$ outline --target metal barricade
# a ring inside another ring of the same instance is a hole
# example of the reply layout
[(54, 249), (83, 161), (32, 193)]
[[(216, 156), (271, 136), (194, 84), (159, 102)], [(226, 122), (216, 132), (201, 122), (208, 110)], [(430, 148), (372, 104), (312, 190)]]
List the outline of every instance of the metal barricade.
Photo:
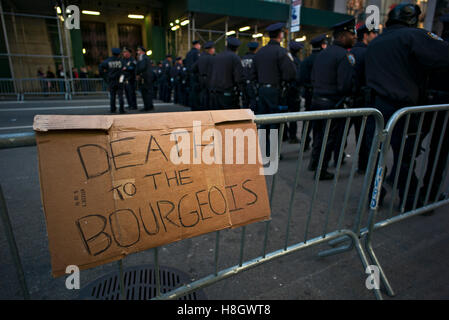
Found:
[[(211, 256), (214, 271), (209, 275), (168, 292), (161, 292), (160, 266), (159, 261), (164, 248), (153, 248), (156, 282), (156, 295), (153, 299), (176, 299), (198, 290), (266, 263), (297, 252), (335, 240), (351, 240), (351, 244), (338, 249), (334, 253), (355, 249), (362, 263), (363, 268), (362, 275), (370, 264), (360, 237), (363, 220), (368, 208), (370, 187), (376, 168), (376, 162), (383, 132), (384, 122), (381, 113), (375, 109), (347, 109), (341, 110), (289, 113), (256, 116), (256, 123), (260, 126), (279, 126), (279, 150), (283, 151), (282, 140), (283, 133), (286, 123), (302, 121), (303, 138), (310, 126), (319, 121), (325, 122), (325, 132), (318, 167), (318, 173), (323, 166), (327, 142), (332, 124), (338, 122), (341, 126), (341, 141), (335, 150), (339, 150), (333, 181), (326, 182), (329, 192), (325, 197), (328, 206), (321, 208), (325, 216), (317, 215), (316, 207), (326, 202), (319, 200), (321, 183), (319, 174), (314, 174), (313, 187), (310, 187), (310, 181), (302, 181), (305, 158), (305, 139), (299, 144), (299, 150), (294, 151), (296, 172), (289, 186), (289, 201), (281, 202), (282, 209), (278, 209), (277, 196), (287, 193), (287, 188), (278, 193), (280, 171), (273, 176), (271, 182), (270, 201), (272, 208), (272, 221), (262, 222), (263, 236), (256, 245), (260, 245), (260, 256), (248, 260), (244, 259), (247, 248), (256, 244), (247, 242), (247, 227), (240, 228), (240, 247), (232, 249), (239, 263), (231, 267), (220, 268), (220, 254), (222, 246), (220, 242), (223, 236), (223, 231), (215, 232), (215, 241)], [(365, 134), (368, 120), (372, 120), (375, 127), (366, 172), (359, 180), (356, 176), (357, 158), (362, 147), (363, 135)], [(355, 151), (351, 167), (343, 176), (344, 151), (346, 147), (352, 120), (361, 119), (360, 138), (356, 140)], [(307, 204), (304, 211), (297, 209), (298, 196), (302, 197), (300, 203)], [(121, 259), (118, 263), (120, 278), (123, 276), (123, 262)], [(378, 300), (382, 298), (379, 289), (373, 289)], [(120, 282), (123, 298), (124, 288), (122, 278)], [(353, 187), (357, 180), (361, 186)], [(282, 226), (282, 231), (272, 226)], [(305, 193), (304, 189), (311, 191), (306, 196)], [(21, 269), (21, 265), (16, 265), (16, 269)], [(5, 205), (2, 211), (7, 214)], [(300, 188), (302, 182), (306, 187)], [(271, 250), (273, 243), (277, 246)], [(299, 219), (302, 223), (294, 223)], [(276, 231), (276, 236), (271, 235)]]
[(19, 90), (23, 97), (27, 95), (41, 95), (45, 96), (62, 95), (66, 100), (70, 99), (70, 81), (63, 78), (59, 79), (50, 78), (43, 78), (39, 79), (15, 79), (19, 86), (18, 90)]
[[(449, 199), (447, 195), (442, 193), (449, 168), (448, 146), (449, 132), (448, 122), (449, 116), (449, 105), (432, 105), (406, 108), (399, 110), (390, 118), (386, 127), (374, 185), (368, 225), (367, 229), (361, 230), (361, 235), (365, 235), (365, 248), (374, 264), (378, 266), (382, 281), (389, 295), (394, 295), (394, 292), (373, 249), (372, 242), (373, 232), (415, 216), (425, 214), (449, 204)], [(389, 180), (392, 188), (390, 192), (390, 202), (383, 205), (384, 210), (380, 211), (381, 200), (385, 192), (384, 183), (390, 147), (394, 150), (393, 168)], [(398, 210), (394, 209), (396, 203)]]
[(108, 94), (108, 86), (104, 79), (100, 78), (80, 78), (76, 79), (73, 79), (73, 83), (72, 88), (73, 88), (72, 95), (77, 95), (100, 94)]
[(18, 93), (15, 87), (15, 84), (13, 79), (7, 78), (0, 78), (0, 96), (17, 96), (17, 100), (20, 100), (20, 93)]

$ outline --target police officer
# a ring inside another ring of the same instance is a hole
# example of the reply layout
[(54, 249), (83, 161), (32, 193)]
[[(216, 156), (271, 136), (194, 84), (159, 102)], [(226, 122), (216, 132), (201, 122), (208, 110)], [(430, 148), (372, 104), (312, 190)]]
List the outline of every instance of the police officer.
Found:
[(107, 83), (108, 83), (110, 96), (110, 109), (111, 113), (116, 113), (116, 95), (118, 95), (120, 107), (119, 111), (121, 115), (125, 113), (124, 107), (123, 88), (124, 80), (124, 76), (122, 72), (123, 66), (122, 62), (120, 58), (120, 53), (122, 51), (118, 48), (112, 48), (112, 55), (114, 56), (108, 58), (99, 65), (99, 71), (101, 76), (105, 78)]
[[(369, 102), (370, 96), (369, 90), (366, 86), (365, 69), (365, 56), (367, 48), (370, 42), (378, 36), (378, 30), (374, 29), (375, 28), (370, 29), (364, 24), (357, 29), (357, 42), (351, 50), (351, 53), (355, 56), (356, 87), (356, 91), (355, 93), (352, 107), (357, 108), (365, 108)], [(367, 134), (364, 134), (362, 138), (363, 139), (361, 144), (358, 159), (358, 174), (364, 174), (366, 170), (369, 158), (369, 155), (371, 147), (371, 142), (367, 138)], [(351, 125), (354, 125), (357, 141), (361, 138), (360, 135), (363, 118), (359, 117), (351, 119)], [(367, 121), (374, 121), (371, 118)]]
[[(266, 30), (269, 34), (270, 40), (267, 45), (261, 48), (256, 54), (254, 61), (253, 77), (259, 86), (258, 95), (259, 99), (257, 105), (256, 114), (262, 114), (279, 113), (281, 101), (285, 92), (283, 88), (286, 82), (293, 81), (296, 77), (296, 69), (293, 57), (286, 49), (282, 48), (280, 44), (284, 38), (284, 33), (285, 23), (276, 23), (267, 27)], [(279, 125), (270, 125), (261, 127), (263, 129), (269, 130), (273, 129), (275, 130), (279, 129)], [(268, 155), (270, 148), (269, 134), (267, 131), (266, 149)]]
[(156, 99), (162, 100), (161, 86), (162, 70), (162, 61), (159, 61), (155, 70), (154, 69), (155, 77), (154, 82), (155, 86), (154, 97)]
[[(374, 104), (382, 113), (386, 122), (398, 110), (405, 107), (417, 105), (422, 101), (420, 94), (424, 79), (423, 72), (448, 67), (449, 63), (449, 45), (436, 35), (421, 29), (417, 28), (421, 11), (419, 6), (411, 4), (400, 4), (392, 9), (389, 13), (385, 31), (369, 44), (366, 54), (366, 78), (368, 87), (372, 89), (374, 96)], [(406, 140), (401, 167), (393, 170), (400, 170), (400, 177), (398, 186), (401, 203), (405, 202), (405, 210), (411, 209), (414, 202), (414, 196), (418, 181), (415, 173), (413, 172), (408, 195), (404, 195), (409, 168), (413, 165), (411, 157), (416, 136), (410, 134)], [(393, 150), (395, 167), (397, 167), (401, 146), (403, 138), (404, 121), (400, 121), (396, 126), (392, 136), (391, 145)], [(416, 128), (416, 119), (412, 119), (409, 128), (412, 133)], [(421, 197), (417, 204), (422, 205)]]
[(168, 103), (171, 101), (171, 97), (173, 85), (173, 84), (170, 76), (173, 65), (172, 64), (173, 57), (169, 54), (168, 54), (162, 64), (161, 85), (162, 102)]
[(188, 76), (188, 106), (192, 108), (194, 111), (199, 109), (200, 102), (199, 99), (199, 82), (198, 75), (193, 73), (193, 68), (194, 64), (198, 61), (200, 55), (201, 45), (197, 39), (192, 42), (192, 48), (187, 54), (185, 60), (185, 67), (187, 68)]
[(136, 60), (131, 56), (131, 52), (128, 48), (124, 47), (122, 51), (123, 59), (122, 57), (123, 71), (124, 76), (125, 74), (124, 83), (124, 88), (125, 94), (128, 104), (129, 109), (133, 110), (137, 110), (136, 87)]
[(250, 109), (254, 112), (256, 111), (257, 101), (257, 86), (252, 77), (253, 77), (254, 60), (259, 44), (258, 42), (249, 42), (247, 45), (249, 50), (242, 58), (244, 84), (242, 96), (242, 108), (246, 109)]
[[(305, 100), (305, 106), (304, 104), (305, 111), (311, 111), (312, 98), (313, 94), (312, 77), (312, 72), (314, 63), (319, 53), (327, 48), (328, 42), (326, 34), (324, 34), (314, 38), (310, 41), (312, 47), (312, 51), (311, 55), (302, 61), (300, 68), (300, 86), (303, 88), (302, 93)], [(311, 133), (313, 125), (309, 125), (308, 130), (306, 134), (305, 149), (306, 151), (310, 149), (311, 137)]]
[(170, 75), (172, 84), (173, 82), (174, 96), (174, 102), (175, 104), (179, 104), (181, 103), (181, 99), (182, 93), (181, 95), (182, 79), (182, 69), (183, 71), (182, 58), (177, 56), (175, 64), (171, 70), (171, 74)]
[[(334, 43), (318, 55), (314, 64), (312, 75), (313, 92), (312, 105), (312, 110), (321, 110), (338, 109), (343, 108), (343, 104), (346, 97), (352, 95), (355, 78), (355, 70), (354, 72), (355, 58), (347, 50), (352, 48), (355, 43), (355, 19), (350, 20), (333, 26), (334, 34)], [(332, 121), (329, 134), (321, 172), (319, 174), (319, 180), (330, 180), (334, 178), (334, 174), (327, 171), (332, 152), (336, 153), (336, 158), (338, 158), (342, 135), (342, 119)], [(326, 120), (320, 120), (313, 123), (313, 147), (311, 160), (309, 166), (309, 171), (317, 171), (322, 146), (325, 136)]]
[(197, 61), (193, 66), (192, 70), (194, 74), (198, 76), (199, 80), (200, 93), (199, 94), (200, 107), (204, 110), (208, 110), (210, 106), (210, 83), (212, 75), (212, 71), (213, 61), (215, 53), (215, 44), (212, 40), (204, 44), (204, 52), (200, 56)]
[(152, 68), (152, 64), (150, 58), (146, 54), (146, 49), (140, 45), (137, 50), (138, 60), (136, 68), (136, 72), (139, 77), (140, 84), (140, 88), (144, 104), (144, 108), (141, 112), (146, 112), (154, 110), (153, 99), (153, 88), (154, 74)]
[[(305, 47), (301, 42), (292, 41), (289, 46), (290, 48), (290, 52), (294, 58), (294, 62), (296, 69), (296, 79), (291, 81), (288, 83), (287, 100), (288, 112), (300, 112), (300, 79), (299, 81), (300, 73), (300, 68), (301, 62), (298, 56), (299, 52)], [(297, 133), (298, 129), (297, 122), (291, 122), (287, 124), (288, 126), (288, 130), (285, 130), (284, 133), (285, 140), (288, 140), (290, 144), (296, 144), (300, 142), (297, 137)]]
[(232, 37), (227, 39), (227, 50), (216, 55), (213, 60), (210, 84), (211, 90), (210, 98), (211, 100), (211, 109), (215, 110), (228, 109), (235, 109), (240, 108), (240, 104), (239, 99), (243, 81), (243, 69), (240, 57), (235, 53), (241, 44), (239, 39)]

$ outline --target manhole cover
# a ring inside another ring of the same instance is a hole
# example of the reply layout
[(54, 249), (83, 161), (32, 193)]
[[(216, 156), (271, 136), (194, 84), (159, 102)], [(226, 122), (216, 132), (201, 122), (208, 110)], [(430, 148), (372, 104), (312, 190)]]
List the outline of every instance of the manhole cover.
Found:
[[(124, 268), (124, 292), (126, 300), (149, 300), (156, 296), (156, 273), (153, 266), (142, 266), (138, 267)], [(118, 271), (102, 277), (92, 282), (82, 289), (78, 298), (85, 300), (120, 300), (120, 294), (119, 272)], [(160, 279), (160, 283), (161, 293), (163, 294), (183, 285), (190, 283), (190, 279), (188, 275), (182, 271), (166, 267), (159, 267)], [(178, 299), (180, 300), (206, 300), (206, 296), (201, 289)]]

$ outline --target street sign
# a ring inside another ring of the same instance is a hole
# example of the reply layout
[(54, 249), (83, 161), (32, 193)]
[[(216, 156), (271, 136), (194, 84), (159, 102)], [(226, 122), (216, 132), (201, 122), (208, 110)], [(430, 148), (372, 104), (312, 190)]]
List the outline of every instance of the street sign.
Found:
[(301, 9), (302, 1), (295, 1), (292, 3), (291, 10), (291, 32), (298, 32), (300, 29), (300, 21)]

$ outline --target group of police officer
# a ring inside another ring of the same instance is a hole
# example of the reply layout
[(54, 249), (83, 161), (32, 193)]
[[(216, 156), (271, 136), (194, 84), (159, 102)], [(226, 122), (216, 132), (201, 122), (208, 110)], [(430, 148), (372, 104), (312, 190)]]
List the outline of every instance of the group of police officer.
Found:
[[(131, 58), (124, 54), (121, 59), (115, 54), (99, 66), (107, 75), (111, 92), (111, 111), (115, 112), (115, 96), (118, 91), (120, 102), (120, 112), (124, 112), (121, 92), (125, 92), (131, 108), (136, 108), (134, 92), (135, 82), (130, 74), (136, 73), (142, 83), (142, 95), (147, 97), (144, 110), (152, 110), (151, 100), (158, 90), (160, 99), (168, 103), (174, 90), (174, 102), (186, 105), (194, 110), (218, 110), (238, 108), (250, 108), (257, 114), (264, 114), (300, 111), (301, 97), (305, 100), (305, 110), (309, 111), (372, 107), (379, 109), (386, 122), (399, 108), (430, 103), (449, 103), (449, 98), (447, 81), (435, 81), (440, 77), (445, 77), (449, 68), (449, 47), (448, 42), (433, 34), (417, 27), (421, 11), (418, 5), (411, 4), (399, 4), (390, 11), (384, 32), (380, 36), (378, 30), (362, 25), (356, 30), (354, 19), (333, 26), (333, 43), (324, 34), (311, 40), (312, 54), (301, 63), (298, 54), (304, 47), (302, 43), (293, 41), (289, 45), (289, 50), (282, 47), (285, 26), (282, 22), (271, 25), (266, 29), (271, 40), (258, 51), (258, 42), (249, 42), (247, 54), (241, 58), (236, 53), (241, 44), (238, 38), (228, 38), (226, 50), (216, 54), (213, 42), (206, 42), (202, 54), (200, 42), (196, 41), (184, 60), (178, 57), (173, 65), (171, 55), (153, 69), (144, 48), (140, 48), (138, 61), (134, 66)], [(306, 150), (310, 148), (312, 130), (313, 134), (312, 154), (308, 169), (315, 172), (321, 180), (331, 180), (335, 176), (327, 170), (332, 156), (336, 164), (341, 149), (345, 120), (333, 120), (326, 135), (326, 120), (314, 121), (304, 137)], [(401, 167), (397, 168), (405, 124), (401, 121), (397, 126), (391, 142), (395, 162), (392, 171), (400, 170), (400, 176), (405, 178), (412, 163), (413, 134), (406, 140)], [(358, 165), (359, 172), (363, 173), (366, 169), (374, 131), (374, 121), (368, 121), (365, 134), (361, 134), (362, 119), (353, 119), (357, 140), (362, 139)], [(284, 138), (292, 143), (298, 143), (297, 133), (298, 129), (297, 123), (289, 123)], [(398, 186), (400, 199), (405, 199), (409, 208), (414, 199), (405, 194), (405, 179), (400, 179)], [(438, 170), (443, 170), (449, 148), (445, 145), (439, 154)], [(327, 143), (321, 171), (317, 172), (323, 141)], [(418, 180), (413, 171), (410, 190), (417, 186)], [(435, 184), (441, 184), (441, 171), (437, 176)], [(431, 197), (435, 199), (439, 195), (432, 189)], [(429, 101), (429, 91), (435, 92)], [(436, 150), (439, 143), (434, 143), (432, 148)], [(438, 155), (433, 150), (433, 159)], [(271, 130), (277, 126), (268, 126)]]

